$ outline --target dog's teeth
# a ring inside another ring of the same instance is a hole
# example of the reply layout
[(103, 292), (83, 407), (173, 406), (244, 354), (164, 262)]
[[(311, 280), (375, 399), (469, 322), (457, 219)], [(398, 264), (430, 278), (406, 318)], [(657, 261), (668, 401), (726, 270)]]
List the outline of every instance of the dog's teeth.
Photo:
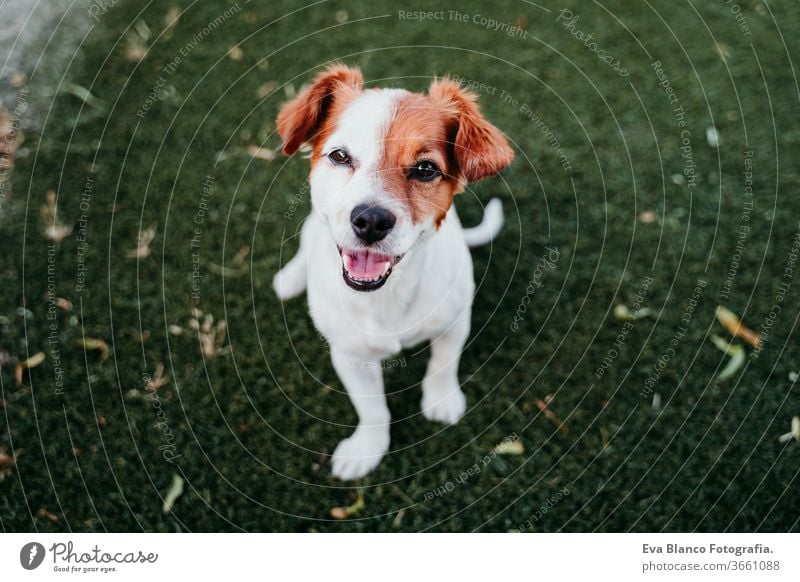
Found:
[(381, 276), (385, 276), (388, 272), (391, 267), (391, 263), (390, 261), (386, 261), (384, 264), (384, 267)]

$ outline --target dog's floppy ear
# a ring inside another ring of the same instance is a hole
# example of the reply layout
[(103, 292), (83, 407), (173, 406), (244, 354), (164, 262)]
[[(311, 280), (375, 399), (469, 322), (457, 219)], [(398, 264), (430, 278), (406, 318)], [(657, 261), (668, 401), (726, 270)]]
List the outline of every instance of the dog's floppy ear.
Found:
[(334, 100), (350, 93), (359, 91), (363, 83), (363, 78), (360, 70), (336, 64), (329, 67), (315, 78), (313, 84), (283, 106), (277, 117), (277, 128), (282, 141), (282, 150), (284, 154), (291, 155), (305, 142), (310, 141), (320, 130), (322, 123)]
[(446, 107), (455, 113), (457, 126), (453, 140), (454, 154), (461, 173), (470, 183), (497, 174), (512, 162), (514, 154), (503, 134), (483, 117), (477, 105), (477, 97), (472, 93), (462, 89), (458, 84), (448, 79), (433, 81), (429, 90), (429, 96), (435, 100), (447, 103)]

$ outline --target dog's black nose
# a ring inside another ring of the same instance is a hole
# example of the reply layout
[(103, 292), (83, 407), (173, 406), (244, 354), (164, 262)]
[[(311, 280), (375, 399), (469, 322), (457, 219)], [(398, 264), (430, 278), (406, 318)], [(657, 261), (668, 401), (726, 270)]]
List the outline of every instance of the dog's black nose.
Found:
[(392, 229), (396, 221), (396, 216), (386, 209), (379, 206), (370, 206), (366, 204), (359, 204), (352, 210), (350, 219), (352, 227), (357, 236), (364, 241), (369, 244), (382, 240)]

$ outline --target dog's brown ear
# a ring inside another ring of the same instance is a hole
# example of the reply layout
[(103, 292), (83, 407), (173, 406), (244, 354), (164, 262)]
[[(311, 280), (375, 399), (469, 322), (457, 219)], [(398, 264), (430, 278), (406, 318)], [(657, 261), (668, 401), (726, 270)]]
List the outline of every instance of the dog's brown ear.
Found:
[(322, 123), (335, 100), (361, 90), (363, 78), (360, 70), (342, 65), (332, 65), (316, 77), (313, 84), (283, 106), (277, 117), (277, 128), (282, 141), (283, 154), (290, 155), (299, 149), (304, 142), (311, 141), (321, 128)]
[(494, 175), (506, 168), (513, 160), (514, 154), (503, 134), (483, 117), (477, 105), (477, 97), (472, 93), (462, 89), (459, 85), (448, 79), (443, 79), (432, 82), (428, 95), (435, 100), (447, 103), (446, 108), (454, 110), (457, 126), (453, 140), (455, 157), (462, 175), (470, 182)]

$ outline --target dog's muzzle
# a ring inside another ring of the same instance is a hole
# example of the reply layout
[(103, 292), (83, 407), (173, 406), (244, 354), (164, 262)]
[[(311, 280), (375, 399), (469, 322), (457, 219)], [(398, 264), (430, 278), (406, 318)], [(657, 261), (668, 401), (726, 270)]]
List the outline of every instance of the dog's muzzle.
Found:
[(383, 286), (391, 274), (393, 266), (402, 258), (366, 249), (347, 249), (339, 248), (339, 252), (342, 259), (342, 268), (344, 281), (351, 288), (358, 291), (374, 291)]

